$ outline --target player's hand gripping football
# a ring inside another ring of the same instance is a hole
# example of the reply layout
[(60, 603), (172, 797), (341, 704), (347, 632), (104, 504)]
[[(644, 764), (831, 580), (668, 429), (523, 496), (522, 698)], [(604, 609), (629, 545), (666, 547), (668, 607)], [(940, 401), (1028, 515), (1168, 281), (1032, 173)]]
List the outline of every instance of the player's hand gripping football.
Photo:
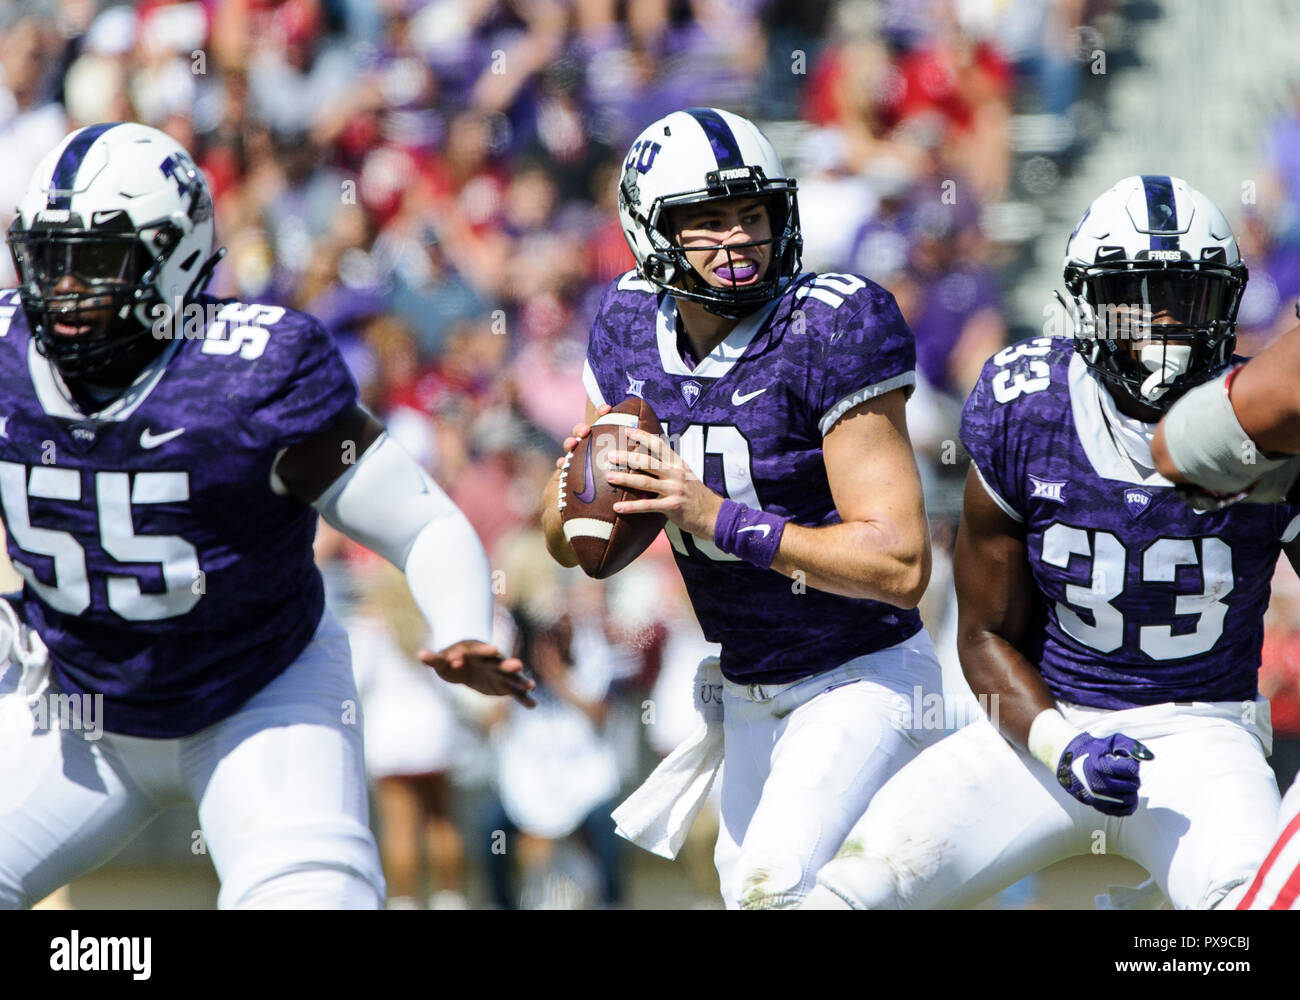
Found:
[(1154, 759), (1153, 753), (1141, 743), (1121, 734), (1098, 738), (1084, 732), (1077, 735), (1063, 750), (1057, 769), (1058, 782), (1075, 798), (1107, 815), (1128, 816), (1136, 810), (1140, 783), (1139, 762)]
[[(573, 452), (580, 440), (586, 437), (591, 431), (591, 426), (585, 423), (579, 423), (574, 426), (572, 435), (564, 440), (563, 453), (556, 461), (556, 469), (562, 469), (569, 455)], [(601, 404), (596, 410), (596, 417), (598, 418), (612, 412), (612, 407), (608, 404)]]
[(680, 456), (662, 438), (631, 427), (626, 433), (628, 441), (646, 448), (649, 452), (615, 450), (607, 456), (612, 469), (606, 474), (610, 483), (656, 494), (654, 498), (618, 502), (613, 507), (617, 514), (660, 513), (683, 531), (711, 541), (723, 499), (703, 484)]
[(420, 661), (434, 669), (444, 681), (465, 685), (486, 695), (499, 696), (510, 695), (526, 707), (535, 707), (535, 702), (527, 693), (536, 687), (535, 682), (523, 675), (523, 662), (517, 658), (505, 658), (496, 647), (484, 642), (464, 640), (437, 652), (424, 649), (418, 653)]

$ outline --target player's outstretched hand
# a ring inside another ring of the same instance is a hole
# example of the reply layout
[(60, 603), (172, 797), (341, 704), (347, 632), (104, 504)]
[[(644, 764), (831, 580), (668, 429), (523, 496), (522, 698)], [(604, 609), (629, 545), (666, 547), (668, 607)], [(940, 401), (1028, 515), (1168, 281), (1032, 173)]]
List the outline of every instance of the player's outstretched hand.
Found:
[[(592, 427), (585, 423), (579, 423), (574, 426), (572, 435), (564, 440), (563, 453), (556, 461), (556, 468), (563, 468), (568, 455), (575, 449), (579, 441), (590, 433)], [(612, 407), (608, 404), (601, 404), (596, 411), (597, 417), (604, 416), (612, 411)]]
[(1062, 753), (1057, 771), (1058, 782), (1075, 798), (1107, 815), (1129, 816), (1137, 809), (1140, 779), (1139, 762), (1154, 759), (1153, 753), (1141, 743), (1122, 734), (1099, 738), (1084, 732), (1077, 735)]
[(535, 702), (527, 693), (536, 687), (535, 682), (523, 675), (523, 662), (517, 658), (505, 658), (496, 647), (484, 642), (464, 640), (436, 653), (426, 649), (419, 651), (419, 660), (435, 670), (442, 679), (450, 683), (464, 684), (481, 693), (493, 696), (511, 696), (528, 708), (535, 707)]

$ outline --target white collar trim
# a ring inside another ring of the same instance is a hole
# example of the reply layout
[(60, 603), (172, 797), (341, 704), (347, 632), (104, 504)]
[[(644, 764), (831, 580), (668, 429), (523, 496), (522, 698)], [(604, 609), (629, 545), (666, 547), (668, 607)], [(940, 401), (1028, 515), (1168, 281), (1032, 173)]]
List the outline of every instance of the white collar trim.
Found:
[(1108, 392), (1098, 379), (1092, 375), (1082, 357), (1076, 353), (1070, 360), (1068, 374), (1069, 393), (1076, 432), (1085, 453), (1097, 474), (1102, 478), (1144, 486), (1172, 487), (1172, 483), (1156, 471), (1144, 477), (1124, 448), (1119, 445), (1109, 425), (1106, 402), (1102, 397)]
[(91, 414), (84, 413), (73, 404), (70, 392), (62, 377), (53, 364), (38, 350), (34, 337), (28, 344), (28, 366), (33, 387), (44, 412), (50, 416), (77, 421), (91, 420), (117, 422), (127, 419), (143, 404), (165, 372), (167, 364), (178, 349), (180, 340), (173, 341), (147, 365), (131, 385), (119, 395), (113, 398), (103, 409)]
[(677, 304), (670, 294), (665, 294), (660, 301), (657, 318), (656, 331), (661, 364), (666, 374), (717, 379), (728, 373), (772, 314), (780, 300), (779, 296), (741, 321), (693, 370), (687, 368), (677, 348)]

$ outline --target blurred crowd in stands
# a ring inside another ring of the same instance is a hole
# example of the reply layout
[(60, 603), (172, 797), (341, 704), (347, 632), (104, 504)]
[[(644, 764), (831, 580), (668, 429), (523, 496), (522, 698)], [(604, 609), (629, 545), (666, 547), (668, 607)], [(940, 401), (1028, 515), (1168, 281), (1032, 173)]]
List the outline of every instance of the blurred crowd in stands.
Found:
[[(608, 810), (691, 726), (690, 676), (707, 652), (664, 544), (605, 586), (558, 568), (544, 554), (535, 499), (586, 399), (580, 378), (589, 322), (604, 285), (633, 264), (616, 217), (615, 184), (627, 144), (650, 121), (682, 106), (715, 105), (753, 116), (767, 127), (800, 186), (808, 269), (863, 273), (892, 290), (916, 333), (921, 382), (908, 415), (925, 466), (940, 553), (952, 537), (952, 488), (965, 473), (950, 451), (961, 403), (985, 359), (1009, 338), (1002, 293), (1009, 253), (985, 232), (983, 209), (1013, 196), (1012, 113), (1068, 116), (1085, 69), (1077, 33), (1107, 2), (1081, 0), (205, 0), (201, 2), (37, 0), (0, 6), (0, 223), (5, 225), (36, 161), (70, 129), (103, 120), (138, 120), (167, 131), (190, 149), (214, 188), (219, 239), (229, 250), (210, 287), (215, 294), (284, 304), (315, 313), (336, 337), (371, 409), (450, 492), (480, 533), (497, 573), (501, 642), (519, 646), (540, 681), (540, 708), (531, 714), (442, 687), (413, 658), (426, 636), (399, 578), (351, 543), (323, 528), (318, 550), (333, 604), (351, 625), (390, 893), (396, 906), (464, 905), (463, 858), (472, 852), (488, 866), (495, 905), (625, 904), (627, 859), (610, 830)], [(1300, 110), (1278, 125), (1269, 152), (1277, 181), (1239, 230), (1252, 272), (1242, 322), (1257, 334), (1284, 325), (1300, 284)], [(927, 621), (936, 633), (950, 610), (941, 559)], [(483, 790), (473, 811), (456, 797), (471, 788)], [(586, 849), (573, 853), (564, 842), (584, 830)], [(710, 897), (706, 843), (699, 893)], [(1288, 638), (1275, 659), (1294, 660)]]

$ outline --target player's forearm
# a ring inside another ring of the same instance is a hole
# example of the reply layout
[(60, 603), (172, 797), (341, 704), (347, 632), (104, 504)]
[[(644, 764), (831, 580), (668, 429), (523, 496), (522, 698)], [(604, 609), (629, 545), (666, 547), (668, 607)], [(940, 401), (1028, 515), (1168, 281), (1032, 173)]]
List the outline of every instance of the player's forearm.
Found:
[(544, 489), (540, 498), (542, 527), (546, 546), (549, 553), (561, 566), (573, 567), (578, 564), (577, 557), (564, 535), (561, 514), (558, 505), (558, 484), (561, 473), (557, 469)]
[(1151, 454), (1157, 472), (1175, 484), (1184, 484), (1186, 480), (1170, 456), (1165, 433), (1165, 422), (1163, 418), (1158, 425), (1151, 443)]
[[(1244, 438), (1242, 445), (1248, 454), (1231, 456), (1253, 467), (1257, 454), (1287, 455), (1300, 453), (1300, 401), (1292, 387), (1293, 373), (1300, 369), (1300, 326), (1287, 332), (1234, 374), (1227, 388), (1232, 415), (1223, 417), (1229, 424), (1234, 417)], [(1152, 454), (1159, 472), (1176, 483), (1188, 482), (1187, 470), (1180, 468), (1171, 453), (1170, 430), (1171, 418), (1167, 416), (1158, 427), (1152, 445)], [(1199, 406), (1198, 398), (1209, 390), (1201, 387), (1173, 405), (1180, 415), (1190, 407)], [(1251, 478), (1251, 473), (1264, 471), (1248, 468), (1242, 471), (1243, 482)]]
[(772, 569), (817, 589), (853, 598), (877, 600), (902, 608), (915, 608), (928, 585), (931, 566), (931, 556), (928, 532), (922, 529), (906, 532), (883, 522), (851, 522), (812, 528), (787, 523)]
[[(490, 567), (486, 553), (473, 528), (461, 512), (457, 510), (429, 521), (417, 537), (402, 567), (415, 602), (432, 631), (434, 649), (445, 649), (458, 642), (472, 640), (491, 643), (492, 637), (493, 602)], [(456, 572), (448, 574), (448, 567), (454, 567)]]
[[(1219, 500), (1228, 502), (1245, 497), (1257, 503), (1276, 503), (1288, 494), (1300, 471), (1299, 460), (1279, 449), (1300, 450), (1300, 424), (1295, 405), (1269, 365), (1255, 367), (1262, 358), (1195, 387), (1175, 403), (1157, 428), (1152, 444), (1152, 456), (1158, 470), (1176, 483), (1189, 483)], [(1248, 431), (1240, 418), (1245, 414), (1252, 429)], [(1248, 379), (1244, 390), (1237, 384), (1244, 378)]]
[(491, 577), (487, 557), (473, 527), (450, 499), (399, 446), (384, 434), (372, 444), (349, 470), (337, 479), (313, 504), (330, 525), (388, 560), (405, 573), (414, 599), (431, 628), (436, 648), (444, 649), (466, 639), (490, 641), (492, 628)]
[(1300, 454), (1300, 398), (1294, 390), (1294, 373), (1300, 370), (1300, 328), (1296, 328), (1277, 340), (1237, 373), (1230, 386), (1229, 394), (1233, 409), (1243, 429), (1260, 451), (1281, 454)]
[(967, 474), (962, 517), (955, 544), (953, 568), (958, 610), (957, 645), (961, 666), (974, 695), (983, 696), (990, 716), (1005, 736), (1021, 747), (1027, 747), (1032, 723), (1044, 712), (1054, 709), (1054, 700), (1038, 668), (1021, 653), (1018, 644), (1031, 628), (1034, 587), (1023, 528), (995, 503), (973, 464)]
[(1005, 638), (982, 623), (972, 623), (959, 617), (958, 636), (958, 653), (963, 671), (972, 691), (982, 702), (1004, 736), (1022, 748), (1027, 747), (1031, 725), (1041, 712), (1055, 708), (1055, 702), (1040, 672)]

